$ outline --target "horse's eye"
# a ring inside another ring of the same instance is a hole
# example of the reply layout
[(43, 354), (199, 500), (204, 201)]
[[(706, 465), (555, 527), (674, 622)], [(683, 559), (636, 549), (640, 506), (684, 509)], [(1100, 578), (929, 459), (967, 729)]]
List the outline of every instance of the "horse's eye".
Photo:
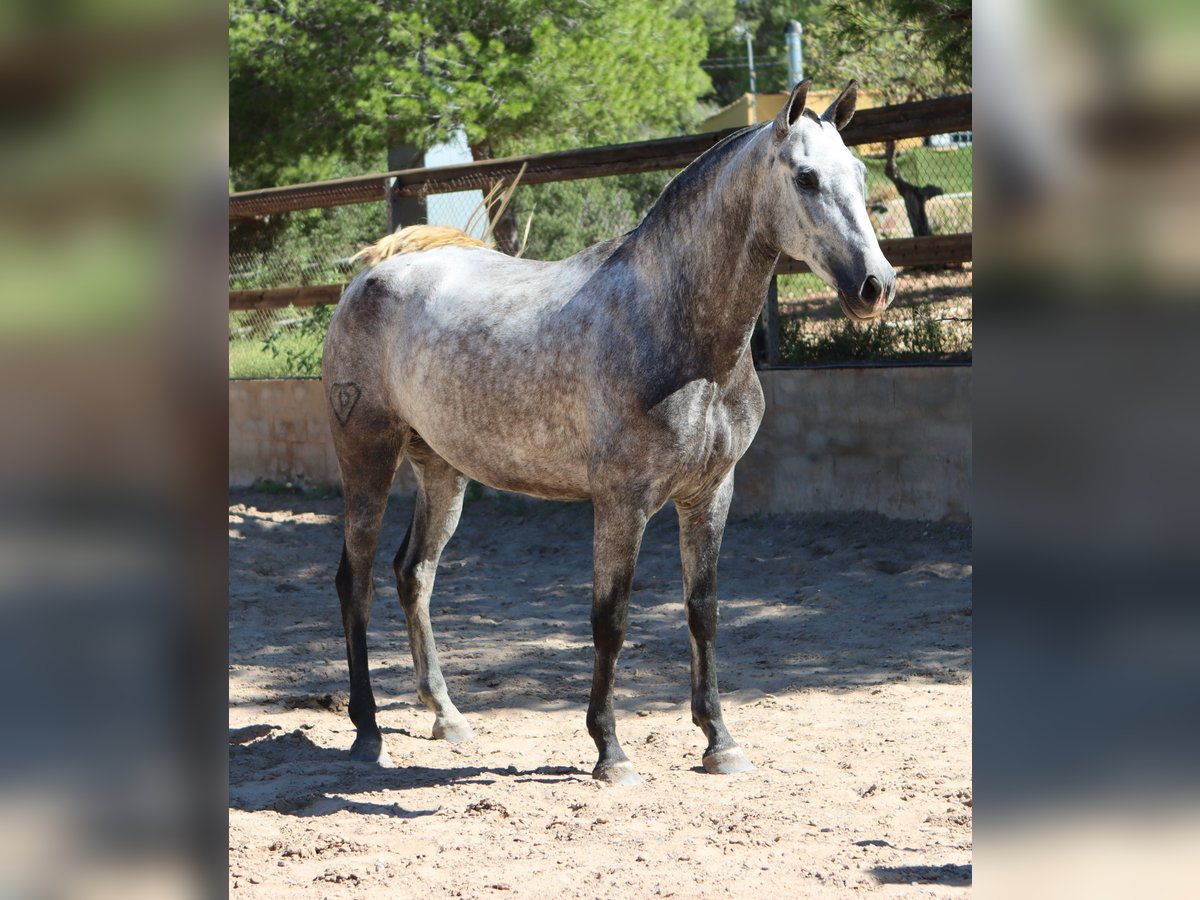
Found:
[(816, 174), (808, 170), (798, 171), (795, 177), (797, 185), (806, 189), (813, 189), (817, 187), (818, 181)]

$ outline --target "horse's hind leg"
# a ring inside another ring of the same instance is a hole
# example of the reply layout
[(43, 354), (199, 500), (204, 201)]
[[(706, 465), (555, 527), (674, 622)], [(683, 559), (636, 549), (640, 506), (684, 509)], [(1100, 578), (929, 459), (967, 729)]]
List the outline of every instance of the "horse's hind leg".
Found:
[(712, 496), (691, 503), (676, 501), (680, 530), (680, 542), (686, 607), (691, 649), (691, 705), (693, 722), (704, 731), (708, 744), (703, 756), (704, 769), (711, 773), (727, 774), (752, 768), (748, 759), (730, 735), (723, 721), (718, 693), (715, 648), (718, 614), (716, 573), (720, 547), (733, 489), (732, 471)]
[(468, 479), (429, 449), (415, 434), (407, 450), (419, 483), (412, 524), (394, 560), (399, 598), (406, 617), (420, 700), (435, 714), (433, 737), (457, 743), (472, 737), (472, 730), (450, 699), (438, 660), (430, 619), (429, 604), (440, 556), (458, 524)]
[(387, 763), (388, 758), (376, 720), (376, 707), (370, 681), (366, 636), (374, 595), (372, 572), (380, 529), (389, 491), (403, 446), (404, 434), (400, 432), (353, 443), (343, 434), (337, 446), (345, 502), (344, 545), (336, 580), (346, 640), (350, 679), (349, 714), (358, 731), (350, 753), (352, 760)]

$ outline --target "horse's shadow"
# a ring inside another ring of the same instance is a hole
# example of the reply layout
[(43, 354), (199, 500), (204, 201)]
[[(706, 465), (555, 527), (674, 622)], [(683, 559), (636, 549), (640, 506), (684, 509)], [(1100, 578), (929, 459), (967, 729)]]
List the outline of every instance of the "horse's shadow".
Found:
[(359, 795), (407, 790), (458, 783), (492, 784), (503, 778), (524, 782), (559, 783), (590, 780), (588, 774), (571, 766), (544, 766), (524, 771), (511, 766), (501, 768), (470, 766), (443, 768), (414, 765), (393, 768), (352, 762), (346, 751), (316, 745), (303, 730), (272, 734), (245, 744), (229, 747), (230, 807), (246, 811), (271, 811), (300, 817), (323, 816), (342, 811), (413, 819), (438, 813), (438, 809), (410, 809), (399, 804), (356, 799)]
[(971, 865), (945, 864), (940, 866), (924, 865), (877, 867), (868, 870), (879, 884), (900, 885), (923, 884), (934, 884), (948, 886), (970, 886), (973, 877)]
[[(782, 517), (767, 530), (762, 523), (731, 524), (722, 551), (722, 618), (719, 649), (721, 689), (726, 693), (748, 688), (774, 694), (810, 689), (857, 690), (864, 685), (914, 677), (952, 683), (968, 676), (970, 639), (969, 532), (930, 539), (929, 531), (952, 532), (954, 527), (846, 514), (807, 519)], [(464, 714), (523, 702), (586, 704), (593, 670), (590, 581), (592, 516), (588, 505), (506, 499), (474, 501), (442, 561), (431, 613), (452, 698)], [(241, 661), (261, 669), (256, 681), (267, 691), (307, 696), (346, 691), (341, 629), (332, 582), (342, 536), (336, 522), (284, 522), (267, 531), (248, 518), (231, 562), (231, 581), (266, 592), (277, 590), (276, 581), (304, 589), (288, 595), (286, 615), (246, 616), (242, 610), (264, 608), (258, 596), (244, 591), (231, 614), (231, 640)], [(681, 580), (676, 517), (665, 509), (647, 527), (634, 580), (633, 609), (618, 676), (621, 686), (636, 688), (635, 704), (685, 702), (688, 695), (688, 633), (679, 593)], [(384, 561), (377, 563), (378, 590), (370, 646), (377, 701), (411, 697), (414, 685), (406, 624)], [(381, 547), (400, 546), (412, 508), (411, 497), (394, 497), (382, 532)], [(311, 672), (300, 687), (291, 677), (275, 680), (275, 672), (296, 673), (301, 643), (309, 657), (337, 659), (336, 668)], [(269, 495), (245, 498), (263, 510), (295, 507)], [(306, 554), (267, 558), (275, 545), (304, 545)], [(306, 505), (305, 509), (341, 512), (336, 500)], [(896, 633), (921, 635), (921, 642), (896, 644)], [(255, 574), (265, 560), (278, 570), (268, 577)], [(923, 588), (929, 583), (956, 588), (932, 593)], [(321, 573), (313, 572), (312, 558), (327, 560)], [(541, 568), (525, 565), (532, 553)]]
[[(952, 684), (969, 677), (971, 625), (969, 531), (856, 516), (737, 523), (725, 540), (720, 662), (722, 691), (783, 696), (815, 689), (846, 691), (912, 678)], [(594, 666), (589, 611), (592, 514), (585, 504), (544, 504), (528, 508), (482, 499), (460, 529), (460, 542), (445, 559), (433, 613), (451, 695), (468, 718), (481, 710), (571, 711), (582, 725)], [(311, 502), (303, 508), (329, 514), (329, 521), (290, 520), (270, 527), (249, 516), (239, 527), (244, 540), (231, 547), (231, 583), (238, 587), (230, 612), (231, 659), (252, 671), (237, 706), (313, 709), (315, 715), (337, 715), (341, 728), (349, 730), (341, 630), (332, 583), (340, 536), (337, 501)], [(390, 816), (423, 815), (367, 795), (457, 783), (494, 783), (503, 779), (591, 778), (578, 770), (410, 766), (380, 769), (350, 762), (347, 751), (316, 746), (302, 730), (288, 734), (258, 724), (259, 734), (232, 737), (229, 774), (233, 807), (311, 816), (345, 809)], [(687, 625), (680, 598), (677, 517), (664, 512), (647, 527), (635, 583), (635, 608), (618, 678), (629, 691), (614, 702), (620, 715), (651, 708), (687, 711), (689, 675)], [(381, 562), (372, 645), (375, 687), (392, 751), (428, 736), (397, 727), (394, 710), (411, 709), (414, 684), (405, 619), (384, 570)], [(385, 525), (383, 545), (400, 545), (413, 501), (397, 497)], [(247, 497), (254, 509), (285, 509), (294, 517), (295, 498)], [(274, 599), (280, 585), (291, 585), (284, 604)], [(310, 562), (314, 557), (329, 561), (319, 573)]]

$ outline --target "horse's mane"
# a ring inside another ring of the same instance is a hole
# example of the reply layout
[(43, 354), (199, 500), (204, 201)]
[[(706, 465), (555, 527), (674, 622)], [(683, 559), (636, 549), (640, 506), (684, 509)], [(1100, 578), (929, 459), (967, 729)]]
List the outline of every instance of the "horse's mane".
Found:
[(751, 125), (734, 132), (724, 137), (693, 160), (690, 164), (671, 179), (644, 218), (643, 222), (651, 219), (655, 213), (669, 205), (675, 197), (691, 185), (716, 162), (723, 159), (742, 138), (759, 130), (762, 125)]
[(711, 155), (718, 155), (718, 151), (740, 138), (757, 130), (762, 126), (758, 125), (749, 125), (735, 131), (721, 139), (711, 147), (699, 155), (693, 162), (694, 163)]
[(414, 252), (455, 245), (463, 246), (488, 247), (485, 242), (456, 227), (423, 224), (405, 227), (362, 249), (351, 258), (351, 262), (358, 262), (367, 267), (372, 267), (397, 254)]
[(637, 230), (660, 217), (663, 211), (669, 208), (680, 195), (702, 178), (703, 174), (730, 155), (736, 145), (742, 143), (742, 138), (759, 131), (762, 125), (750, 125), (722, 138), (688, 164), (686, 168), (671, 179), (647, 212)]

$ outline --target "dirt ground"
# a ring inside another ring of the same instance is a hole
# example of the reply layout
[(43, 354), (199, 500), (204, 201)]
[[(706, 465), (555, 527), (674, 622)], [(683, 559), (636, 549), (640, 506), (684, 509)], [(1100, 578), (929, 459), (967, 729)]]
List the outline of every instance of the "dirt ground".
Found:
[(688, 708), (688, 652), (674, 511), (667, 507), (650, 523), (637, 570), (629, 634), (618, 668), (618, 733), (646, 783), (635, 788), (603, 786), (589, 778), (596, 752), (583, 723), (593, 660), (589, 629), (591, 508), (587, 503), (551, 504), (500, 496), (468, 501), (459, 530), (443, 556), (434, 597), (434, 626), (451, 695), (477, 734), (462, 746), (429, 739), (433, 716), (417, 703), (406, 634), (389, 566), (411, 514), (411, 499), (391, 500), (376, 568), (377, 599), (369, 639), (379, 718), (394, 767), (382, 769), (347, 760), (354, 732), (347, 715), (344, 648), (333, 578), (341, 543), (341, 500), (239, 493), (230, 505), (230, 888), (234, 897), (528, 897), (535, 898), (964, 896), (971, 886), (970, 660), (971, 612), (970, 533), (961, 525), (896, 522), (870, 515), (731, 519), (722, 552), (719, 657), (725, 720), (757, 768), (738, 776), (707, 776), (700, 766), (704, 742)]

